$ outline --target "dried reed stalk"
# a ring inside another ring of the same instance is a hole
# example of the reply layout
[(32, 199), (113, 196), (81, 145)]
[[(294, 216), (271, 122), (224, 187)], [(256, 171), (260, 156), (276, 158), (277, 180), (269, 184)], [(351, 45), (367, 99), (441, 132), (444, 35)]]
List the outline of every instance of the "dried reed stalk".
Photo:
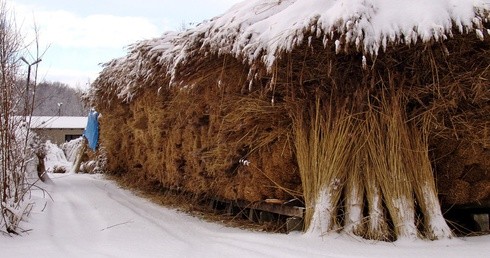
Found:
[(453, 235), (443, 216), (437, 195), (437, 190), (428, 151), (429, 151), (428, 136), (429, 132), (425, 130), (419, 130), (413, 124), (409, 124), (408, 132), (410, 140), (408, 142), (411, 148), (406, 151), (404, 156), (405, 160), (404, 164), (407, 168), (408, 175), (413, 183), (415, 194), (424, 219), (424, 232), (427, 238), (432, 239), (451, 238)]
[(311, 149), (317, 147), (310, 143), (310, 129), (306, 120), (304, 112), (301, 106), (297, 107), (293, 115), (294, 143), (296, 151), (296, 156), (301, 177), (302, 187), (305, 206), (304, 226), (306, 230), (310, 227), (313, 215), (315, 202), (316, 193), (317, 191), (315, 182), (316, 176), (314, 171), (312, 171), (312, 160), (310, 155)]
[(383, 194), (380, 181), (383, 179), (383, 174), (389, 170), (387, 159), (387, 154), (385, 145), (385, 139), (382, 138), (383, 132), (380, 123), (379, 113), (378, 113), (371, 104), (365, 114), (365, 122), (361, 131), (361, 137), (367, 140), (362, 150), (366, 160), (365, 169), (363, 176), (363, 181), (366, 185), (366, 193), (369, 216), (368, 217), (368, 227), (366, 233), (366, 237), (370, 239), (381, 240), (387, 240), (391, 237), (390, 232), (385, 214), (385, 209), (383, 206)]
[(338, 103), (328, 101), (322, 106), (318, 95), (314, 104), (306, 104), (309, 113), (305, 114), (304, 109), (298, 108), (294, 117), (295, 143), (299, 169), (302, 181), (306, 206), (305, 225), (307, 232), (315, 234), (325, 234), (332, 230), (338, 229), (337, 215), (341, 196), (345, 183), (347, 172), (352, 168), (351, 159), (354, 144), (356, 140), (353, 136), (353, 118), (343, 102), (339, 107)]
[(415, 209), (413, 193), (413, 186), (404, 163), (404, 157), (407, 153), (411, 139), (408, 130), (401, 103), (400, 95), (392, 90), (390, 91), (385, 90), (380, 94), (379, 101), (379, 111), (374, 110), (376, 107), (369, 108), (370, 124), (372, 131), (370, 135), (374, 138), (367, 144), (370, 158), (374, 166), (374, 170), (376, 174), (375, 179), (379, 182), (382, 192), (384, 201), (393, 223), (395, 236), (398, 238), (417, 238), (417, 229), (415, 223)]
[[(365, 160), (361, 153), (359, 152), (353, 157), (354, 169), (348, 173), (346, 180), (345, 193), (345, 219), (344, 232), (351, 233), (356, 235), (361, 236), (365, 235), (365, 227), (363, 211), (364, 209), (364, 203), (365, 187), (363, 183), (363, 174), (365, 171)], [(358, 148), (358, 150), (362, 150), (362, 148)], [(360, 138), (357, 135), (356, 138)]]
[(238, 161), (235, 156), (237, 150), (246, 149), (240, 158), (246, 158), (258, 150), (269, 146), (281, 138), (287, 138), (290, 131), (290, 119), (287, 114), (283, 105), (279, 104), (274, 105), (258, 96), (247, 97), (239, 96), (227, 96), (222, 102), (220, 108), (225, 115), (219, 118), (220, 122), (216, 133), (212, 134), (210, 142), (214, 143), (213, 147), (202, 153), (202, 158), (209, 161), (207, 164), (210, 171), (222, 171), (231, 166), (231, 164)]

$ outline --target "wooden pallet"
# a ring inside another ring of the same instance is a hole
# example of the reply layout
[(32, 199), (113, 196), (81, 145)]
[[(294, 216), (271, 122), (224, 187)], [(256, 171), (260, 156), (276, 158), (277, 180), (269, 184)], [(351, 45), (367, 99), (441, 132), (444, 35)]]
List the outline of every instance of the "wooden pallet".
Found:
[(220, 205), (221, 209), (225, 209), (227, 214), (232, 215), (239, 213), (245, 213), (245, 216), (251, 221), (261, 223), (273, 221), (275, 216), (281, 216), (286, 217), (286, 230), (288, 233), (292, 231), (298, 231), (303, 229), (303, 220), (305, 208), (300, 206), (291, 205), (291, 202), (286, 202), (274, 199), (265, 200), (260, 202), (250, 202), (239, 200), (228, 200), (217, 198), (212, 198), (209, 205), (214, 209)]

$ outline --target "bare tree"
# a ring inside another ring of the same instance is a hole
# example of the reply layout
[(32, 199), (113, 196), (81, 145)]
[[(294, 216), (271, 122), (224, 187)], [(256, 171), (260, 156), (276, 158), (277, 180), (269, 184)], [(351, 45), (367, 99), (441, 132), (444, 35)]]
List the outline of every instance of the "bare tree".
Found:
[[(35, 151), (39, 149), (29, 128), (30, 118), (32, 111), (32, 105), (35, 94), (35, 87), (30, 89), (30, 78), (31, 66), (36, 65), (34, 74), (37, 74), (37, 63), (33, 62), (29, 66), (29, 72), (25, 90), (15, 86), (18, 78), (22, 47), (22, 40), (20, 32), (16, 28), (15, 22), (4, 1), (0, 0), (0, 196), (0, 232), (17, 234), (18, 225), (24, 215), (29, 212), (31, 205), (24, 200), (32, 184), (29, 181), (27, 170), (30, 161), (36, 159)], [(14, 114), (22, 105), (25, 111), (21, 119)], [(34, 76), (34, 85), (37, 76)]]

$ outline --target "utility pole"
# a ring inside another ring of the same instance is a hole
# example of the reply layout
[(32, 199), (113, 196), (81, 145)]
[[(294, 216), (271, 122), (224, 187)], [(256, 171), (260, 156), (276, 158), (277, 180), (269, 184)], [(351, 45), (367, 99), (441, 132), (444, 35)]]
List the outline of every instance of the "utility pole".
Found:
[(61, 102), (57, 103), (58, 107), (58, 116), (61, 116), (61, 109), (63, 104), (64, 103)]
[(24, 119), (26, 119), (29, 114), (29, 92), (30, 80), (31, 68), (32, 66), (37, 64), (43, 60), (39, 59), (38, 59), (32, 63), (30, 63), (23, 57), (19, 58), (28, 65), (27, 77), (26, 86), (26, 91), (25, 89), (26, 95), (25, 99), (24, 114)]

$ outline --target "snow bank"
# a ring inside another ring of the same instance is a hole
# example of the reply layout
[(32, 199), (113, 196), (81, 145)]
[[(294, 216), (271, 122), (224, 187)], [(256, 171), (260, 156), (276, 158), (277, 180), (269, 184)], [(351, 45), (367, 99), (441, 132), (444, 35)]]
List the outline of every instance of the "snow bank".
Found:
[(66, 159), (68, 161), (74, 163), (76, 158), (83, 141), (83, 137), (79, 137), (79, 138), (72, 140), (68, 142), (64, 143), (60, 146), (64, 153), (65, 153)]
[(45, 167), (46, 171), (51, 172), (61, 171), (65, 172), (70, 171), (71, 167), (72, 167), (72, 163), (68, 161), (63, 150), (58, 147), (57, 145), (52, 143), (48, 140), (45, 144), (45, 149), (46, 153), (45, 160)]
[(308, 236), (298, 233), (292, 233), (288, 235), (248, 231), (207, 222), (155, 204), (115, 185), (114, 182), (104, 180), (101, 175), (71, 174), (67, 175), (53, 175), (54, 184), (44, 186), (52, 198), (48, 198), (43, 190), (37, 188), (32, 191), (32, 202), (36, 203), (27, 222), (22, 222), (21, 227), (30, 231), (22, 236), (9, 237), (1, 236), (0, 247), (3, 257), (293, 257), (456, 257), (483, 257), (490, 252), (490, 236), (485, 236), (439, 241), (406, 240), (392, 243), (363, 240), (347, 235), (337, 234), (321, 238)]

